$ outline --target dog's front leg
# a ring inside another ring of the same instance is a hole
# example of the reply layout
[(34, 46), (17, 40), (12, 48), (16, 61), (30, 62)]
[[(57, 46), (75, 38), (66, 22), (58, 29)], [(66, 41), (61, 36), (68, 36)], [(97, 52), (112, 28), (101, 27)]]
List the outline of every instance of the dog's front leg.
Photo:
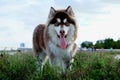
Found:
[(55, 63), (55, 57), (53, 53), (49, 51), (49, 62), (51, 67), (54, 67)]
[(72, 70), (72, 64), (74, 61), (74, 57), (77, 51), (77, 45), (75, 43), (74, 46), (71, 52), (70, 53), (70, 57), (69, 61), (67, 61), (66, 65), (67, 63), (67, 69), (68, 69)]
[(64, 73), (66, 69), (66, 65), (63, 59), (57, 56), (54, 56), (54, 54), (51, 54), (49, 58), (49, 60), (51, 67), (55, 69), (56, 71), (57, 69), (57, 73)]

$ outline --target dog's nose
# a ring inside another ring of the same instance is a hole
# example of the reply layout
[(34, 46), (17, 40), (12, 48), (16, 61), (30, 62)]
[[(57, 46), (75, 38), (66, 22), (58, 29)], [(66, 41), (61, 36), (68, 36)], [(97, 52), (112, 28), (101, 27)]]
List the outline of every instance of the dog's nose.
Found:
[(65, 34), (65, 31), (64, 30), (60, 30), (60, 34), (63, 35)]

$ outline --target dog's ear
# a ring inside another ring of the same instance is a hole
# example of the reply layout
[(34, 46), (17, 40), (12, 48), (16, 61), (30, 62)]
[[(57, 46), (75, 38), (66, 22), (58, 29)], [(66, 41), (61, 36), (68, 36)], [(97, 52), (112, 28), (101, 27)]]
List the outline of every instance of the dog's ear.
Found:
[(53, 17), (55, 15), (56, 11), (53, 7), (51, 7), (49, 15), (49, 18)]
[(70, 16), (74, 16), (74, 13), (71, 6), (68, 6), (66, 10), (66, 11)]

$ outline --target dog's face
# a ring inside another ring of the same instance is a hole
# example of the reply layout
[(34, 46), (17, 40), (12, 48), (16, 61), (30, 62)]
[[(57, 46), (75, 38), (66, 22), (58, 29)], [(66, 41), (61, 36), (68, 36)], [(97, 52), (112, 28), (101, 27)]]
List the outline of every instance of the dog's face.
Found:
[(50, 33), (52, 38), (54, 42), (62, 48), (66, 48), (66, 47), (72, 38), (74, 34), (75, 26), (74, 14), (71, 7), (69, 6), (67, 9), (63, 10), (56, 10), (52, 7), (51, 6), (49, 17), (50, 21), (49, 22), (49, 29), (50, 27), (49, 32), (50, 30), (49, 34)]

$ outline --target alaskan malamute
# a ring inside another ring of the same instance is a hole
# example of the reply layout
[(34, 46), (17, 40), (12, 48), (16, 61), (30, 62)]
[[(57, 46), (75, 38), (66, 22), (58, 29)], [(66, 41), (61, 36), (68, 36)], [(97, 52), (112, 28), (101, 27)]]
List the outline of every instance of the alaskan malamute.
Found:
[(38, 60), (40, 67), (42, 68), (45, 63), (48, 57), (51, 65), (53, 67), (57, 66), (58, 67), (64, 71), (66, 71), (67, 68), (71, 68), (70, 67), (71, 62), (73, 62), (73, 58), (77, 50), (77, 44), (76, 46), (75, 41), (77, 37), (77, 25), (75, 19), (74, 13), (71, 7), (69, 5), (67, 9), (57, 10), (56, 10), (52, 7), (51, 6), (50, 12), (48, 18), (48, 20), (46, 24), (39, 24), (35, 29), (33, 35), (33, 46), (34, 52)]

